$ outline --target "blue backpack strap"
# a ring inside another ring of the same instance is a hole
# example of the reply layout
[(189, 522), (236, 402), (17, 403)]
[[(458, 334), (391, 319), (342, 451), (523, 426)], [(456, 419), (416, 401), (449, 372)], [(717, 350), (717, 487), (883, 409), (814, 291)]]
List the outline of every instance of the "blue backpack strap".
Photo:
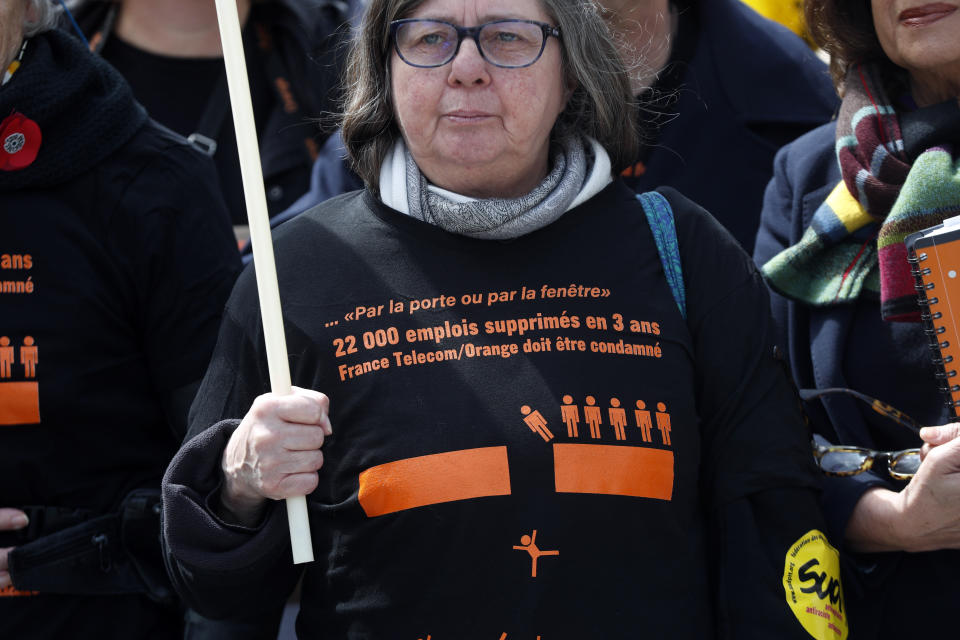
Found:
[(635, 195), (642, 205), (652, 232), (670, 289), (685, 321), (686, 319), (686, 308), (685, 289), (678, 243), (674, 218), (671, 206), (665, 197), (660, 193), (652, 191)]

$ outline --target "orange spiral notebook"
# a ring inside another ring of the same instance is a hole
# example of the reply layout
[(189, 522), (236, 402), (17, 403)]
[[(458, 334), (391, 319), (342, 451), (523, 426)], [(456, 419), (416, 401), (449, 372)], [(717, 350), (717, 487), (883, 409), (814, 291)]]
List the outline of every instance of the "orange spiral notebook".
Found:
[(960, 381), (957, 371), (960, 360), (960, 215), (946, 220), (941, 224), (907, 236), (905, 241), (918, 295), (918, 302), (922, 308), (921, 316), (932, 353), (939, 385), (954, 418), (958, 417), (957, 409), (960, 404)]

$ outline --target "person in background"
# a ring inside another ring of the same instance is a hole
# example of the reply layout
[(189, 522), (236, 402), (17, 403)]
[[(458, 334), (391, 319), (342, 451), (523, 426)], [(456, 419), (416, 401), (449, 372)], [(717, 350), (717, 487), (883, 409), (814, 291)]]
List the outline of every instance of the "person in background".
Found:
[[(236, 142), (213, 0), (79, 0), (71, 5), (90, 47), (118, 69), (153, 118), (194, 142), (197, 146), (215, 159), (220, 182), (234, 225), (247, 225)], [(311, 164), (332, 128), (329, 115), (337, 109), (337, 84), (342, 64), (342, 40), (349, 35), (348, 21), (356, 2), (336, 0), (236, 0), (244, 27), (243, 34), (269, 212), (272, 216), (285, 209), (308, 189)]]
[[(828, 598), (839, 594), (838, 559), (821, 532), (816, 473), (795, 394), (774, 351), (766, 287), (749, 257), (710, 215), (670, 187), (639, 197), (615, 175), (635, 158), (637, 141), (630, 82), (597, 6), (576, 0), (372, 0), (350, 55), (343, 137), (365, 190), (342, 195), (277, 228), (275, 242), (293, 393), (277, 397), (269, 389), (253, 268), (241, 275), (225, 314), (216, 352), (191, 412), (191, 435), (164, 477), (164, 536), (171, 575), (188, 604), (209, 617), (276, 606), (302, 577), (298, 635), (348, 639), (536, 638), (829, 639), (820, 596), (799, 591), (817, 582), (794, 568), (814, 565)], [(316, 562), (293, 565), (282, 497), (307, 494)], [(562, 426), (574, 411), (585, 426), (576, 433)], [(654, 233), (664, 233), (661, 254)]]
[[(810, 407), (810, 416), (823, 439), (819, 444), (822, 468), (834, 475), (827, 477), (823, 505), (835, 540), (843, 541), (848, 614), (857, 639), (943, 637), (954, 625), (954, 607), (960, 594), (956, 577), (960, 569), (960, 441), (952, 410), (938, 391), (940, 384), (922, 323), (903, 238), (960, 212), (960, 3), (931, 4), (912, 0), (807, 0), (806, 15), (815, 41), (830, 53), (833, 76), (843, 102), (838, 119), (798, 139), (778, 153), (774, 177), (767, 189), (755, 254), (773, 291), (773, 314), (785, 334), (792, 372), (799, 386), (812, 389), (845, 388), (879, 399), (880, 405), (861, 402), (849, 392), (825, 395)], [(823, 449), (830, 445), (899, 453), (926, 443), (938, 444), (915, 469), (919, 456), (904, 454), (886, 464), (874, 454)], [(923, 425), (936, 425), (918, 434), (903, 426), (904, 418), (883, 405), (891, 405)], [(913, 459), (905, 478), (899, 471), (902, 461)]]
[(748, 251), (754, 246), (764, 189), (771, 176), (774, 155), (781, 146), (831, 118), (837, 105), (824, 65), (804, 43), (785, 28), (762, 17), (738, 0), (599, 0), (628, 60), (641, 59), (630, 72), (633, 90), (647, 101), (642, 115), (644, 143), (632, 167), (626, 170), (624, 178), (638, 193), (660, 185), (671, 185), (711, 212)]
[(8, 364), (0, 369), (0, 636), (6, 639), (115, 638), (182, 638), (182, 613), (165, 573), (159, 542), (159, 479), (185, 433), (187, 412), (213, 349), (222, 308), (241, 265), (212, 162), (180, 137), (150, 120), (121, 76), (107, 63), (87, 51), (77, 39), (54, 29), (57, 11), (49, 0), (6, 0), (0, 4), (0, 221), (0, 344)]
[[(643, 105), (638, 117), (643, 139), (637, 155), (624, 171), (624, 178), (637, 193), (663, 185), (672, 186), (711, 212), (748, 252), (754, 245), (764, 189), (771, 176), (774, 154), (783, 145), (831, 118), (837, 105), (825, 64), (788, 29), (764, 18), (738, 0), (599, 0), (620, 52), (629, 65), (632, 90)], [(339, 134), (330, 136), (313, 168), (310, 191), (274, 221), (277, 225), (324, 200), (363, 185), (349, 169)]]

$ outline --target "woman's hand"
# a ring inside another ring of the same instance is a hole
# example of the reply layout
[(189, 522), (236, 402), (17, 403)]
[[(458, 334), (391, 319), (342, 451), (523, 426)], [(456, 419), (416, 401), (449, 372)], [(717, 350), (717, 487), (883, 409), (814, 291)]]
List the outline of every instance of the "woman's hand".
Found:
[(258, 397), (230, 439), (223, 453), (221, 464), (224, 482), (220, 497), (221, 505), (220, 515), (229, 521), (253, 527), (262, 515), (268, 499), (279, 499), (310, 494), (318, 485), (318, 470), (324, 462), (320, 448), (332, 431), (328, 415), (329, 400), (324, 394), (311, 390), (294, 387), (290, 395), (265, 394)]
[[(9, 508), (0, 508), (0, 531), (13, 531), (21, 529), (27, 526), (29, 522), (27, 516), (20, 510)], [(8, 556), (12, 548), (0, 548), (0, 590), (4, 589), (12, 585), (12, 581), (9, 572)]]
[(854, 550), (868, 552), (901, 550), (915, 552), (943, 549), (960, 549), (960, 439), (957, 425), (946, 425), (941, 427), (925, 428), (923, 436), (927, 452), (916, 474), (900, 493), (877, 487), (866, 491), (857, 504), (848, 524), (846, 535), (847, 542)]
[(953, 424), (924, 430), (925, 447), (929, 447), (916, 475), (899, 495), (902, 503), (903, 519), (901, 529), (907, 551), (926, 551), (949, 548), (960, 549), (960, 440), (958, 436), (958, 425)]
[(960, 437), (960, 423), (951, 423), (946, 425), (934, 427), (926, 427), (920, 430), (920, 437), (924, 440), (924, 444), (921, 449), (921, 459), (925, 459), (931, 450), (935, 447), (946, 443)]

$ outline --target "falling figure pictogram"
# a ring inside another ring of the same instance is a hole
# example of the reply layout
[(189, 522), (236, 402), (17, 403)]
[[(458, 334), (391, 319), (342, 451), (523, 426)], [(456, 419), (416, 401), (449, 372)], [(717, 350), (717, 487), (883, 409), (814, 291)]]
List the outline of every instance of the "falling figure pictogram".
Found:
[(554, 438), (554, 436), (547, 426), (547, 421), (538, 410), (533, 410), (527, 405), (523, 405), (520, 410), (525, 417), (524, 421), (531, 430), (542, 437), (544, 441), (548, 442)]
[(532, 535), (523, 535), (521, 539), (521, 546), (514, 545), (513, 550), (525, 550), (530, 554), (532, 562), (532, 577), (537, 577), (537, 565), (539, 557), (544, 556), (559, 556), (559, 550), (541, 551), (536, 544), (536, 538), (537, 530), (533, 529)]

